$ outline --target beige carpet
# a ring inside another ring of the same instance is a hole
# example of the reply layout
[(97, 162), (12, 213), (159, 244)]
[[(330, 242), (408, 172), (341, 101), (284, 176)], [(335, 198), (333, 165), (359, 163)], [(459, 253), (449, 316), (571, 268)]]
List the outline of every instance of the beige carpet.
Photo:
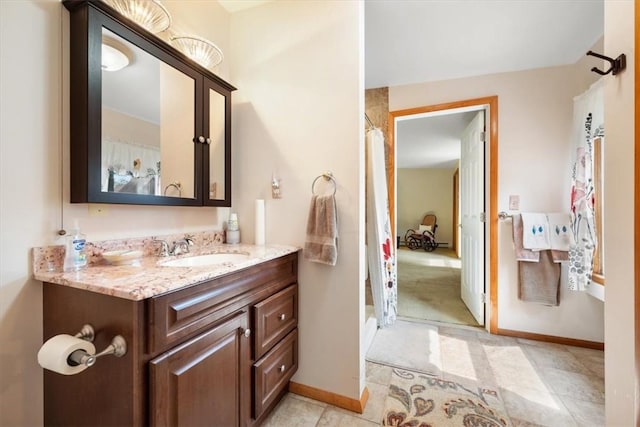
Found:
[(439, 248), (432, 252), (426, 252), (422, 250), (410, 250), (403, 246), (397, 252), (398, 286), (398, 316), (443, 322), (478, 326), (478, 324), (473, 317), (462, 300), (460, 292), (460, 272), (461, 262), (449, 248)]
[(432, 427), (441, 426), (479, 427), (504, 427), (511, 426), (506, 410), (496, 388), (481, 386), (475, 383), (464, 384), (414, 372), (403, 370), (393, 369), (391, 380), (383, 414), (382, 426), (396, 426)]
[(397, 320), (393, 325), (382, 329), (378, 329), (372, 343), (367, 352), (366, 359), (370, 362), (386, 365), (397, 368), (408, 369), (418, 372), (436, 375), (440, 375), (442, 369), (438, 330), (437, 326), (401, 320)]

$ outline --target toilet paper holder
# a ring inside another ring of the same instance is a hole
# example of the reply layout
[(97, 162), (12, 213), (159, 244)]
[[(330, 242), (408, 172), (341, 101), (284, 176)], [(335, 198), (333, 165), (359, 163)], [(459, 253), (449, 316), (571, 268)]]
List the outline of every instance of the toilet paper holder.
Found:
[[(84, 350), (80, 349), (73, 352), (68, 356), (67, 363), (71, 366), (85, 365), (85, 366), (90, 367), (94, 365), (97, 358), (107, 355), (113, 355), (117, 357), (121, 357), (125, 355), (127, 350), (126, 340), (120, 335), (116, 335), (108, 346), (102, 351), (93, 355), (88, 353)], [(95, 329), (89, 324), (85, 324), (75, 336), (76, 337), (93, 343), (95, 336)]]

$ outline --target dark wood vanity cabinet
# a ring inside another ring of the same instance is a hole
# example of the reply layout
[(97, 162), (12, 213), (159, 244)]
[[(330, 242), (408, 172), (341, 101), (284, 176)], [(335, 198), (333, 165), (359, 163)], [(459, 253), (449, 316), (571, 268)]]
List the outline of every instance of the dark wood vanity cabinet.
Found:
[(141, 301), (134, 301), (49, 283), (44, 284), (44, 340), (61, 333), (73, 334), (86, 323), (92, 324), (96, 331), (95, 345), (98, 352), (107, 346), (114, 335), (120, 334), (127, 340), (128, 352), (122, 357), (106, 356), (98, 359), (95, 365), (76, 375), (66, 376), (44, 370), (44, 412), (46, 425), (229, 426), (258, 426), (287, 391), (289, 381), (298, 368), (297, 275), (298, 254), (294, 253), (214, 279)]

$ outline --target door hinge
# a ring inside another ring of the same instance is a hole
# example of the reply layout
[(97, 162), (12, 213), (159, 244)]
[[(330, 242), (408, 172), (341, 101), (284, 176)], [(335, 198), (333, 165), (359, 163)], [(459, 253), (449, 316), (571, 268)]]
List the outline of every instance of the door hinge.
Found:
[(485, 212), (481, 212), (479, 216), (480, 223), (481, 222), (486, 222), (486, 214)]
[(481, 293), (480, 296), (481, 303), (486, 304), (487, 302), (487, 300), (486, 293)]
[(485, 131), (481, 131), (480, 134), (480, 139), (482, 142), (486, 142), (486, 133)]

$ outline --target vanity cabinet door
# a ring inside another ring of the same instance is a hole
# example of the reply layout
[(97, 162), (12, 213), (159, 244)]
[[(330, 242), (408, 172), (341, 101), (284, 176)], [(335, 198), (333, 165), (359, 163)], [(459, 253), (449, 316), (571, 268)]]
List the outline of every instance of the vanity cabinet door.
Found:
[(203, 157), (203, 187), (204, 191), (203, 198), (203, 205), (231, 207), (231, 92), (212, 80), (204, 78), (203, 125), (207, 137)]
[(150, 420), (152, 426), (235, 426), (244, 425), (248, 420), (251, 381), (250, 340), (244, 333), (249, 324), (249, 314), (243, 311), (238, 315), (153, 359), (149, 364), (150, 394)]

